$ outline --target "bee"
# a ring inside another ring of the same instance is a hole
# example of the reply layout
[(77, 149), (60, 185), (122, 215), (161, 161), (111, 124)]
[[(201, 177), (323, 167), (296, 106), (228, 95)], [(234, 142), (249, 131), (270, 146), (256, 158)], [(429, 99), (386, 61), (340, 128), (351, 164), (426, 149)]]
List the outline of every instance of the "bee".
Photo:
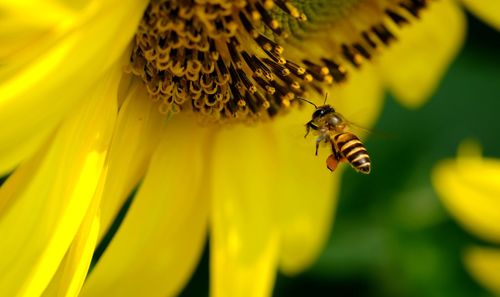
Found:
[(326, 95), (325, 102), (320, 106), (315, 105), (314, 103), (302, 97), (297, 98), (311, 104), (316, 108), (310, 121), (306, 123), (306, 131), (305, 138), (310, 133), (311, 129), (317, 133), (315, 154), (317, 155), (320, 143), (331, 143), (332, 154), (326, 159), (327, 168), (331, 171), (335, 170), (339, 162), (346, 162), (350, 164), (353, 169), (364, 174), (369, 174), (371, 169), (371, 162), (369, 154), (364, 145), (356, 135), (346, 130), (349, 124), (347, 120), (331, 106), (326, 104)]

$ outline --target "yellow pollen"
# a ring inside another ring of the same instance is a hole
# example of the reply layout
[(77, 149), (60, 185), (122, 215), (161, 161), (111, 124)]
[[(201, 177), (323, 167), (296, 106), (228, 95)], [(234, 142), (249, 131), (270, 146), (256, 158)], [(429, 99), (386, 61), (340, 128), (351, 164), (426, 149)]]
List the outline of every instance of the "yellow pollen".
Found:
[(313, 81), (313, 78), (311, 74), (307, 74), (304, 76), (304, 80), (307, 82), (309, 82)]
[(261, 20), (261, 16), (257, 11), (253, 11), (251, 16), (253, 21), (258, 22)]
[(267, 10), (271, 10), (274, 6), (274, 1), (270, 0), (265, 0), (264, 3), (264, 8)]
[(276, 20), (272, 20), (270, 24), (272, 26), (269, 26), (273, 29), (275, 29), (279, 28), (279, 22)]

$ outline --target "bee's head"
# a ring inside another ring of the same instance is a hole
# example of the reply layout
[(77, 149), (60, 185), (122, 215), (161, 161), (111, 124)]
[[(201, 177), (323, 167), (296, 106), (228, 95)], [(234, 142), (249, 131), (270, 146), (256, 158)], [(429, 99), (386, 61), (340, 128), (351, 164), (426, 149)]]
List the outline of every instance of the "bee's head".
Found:
[(335, 113), (335, 109), (329, 105), (322, 105), (317, 108), (312, 115), (312, 120), (316, 120), (325, 116), (326, 115), (333, 113)]

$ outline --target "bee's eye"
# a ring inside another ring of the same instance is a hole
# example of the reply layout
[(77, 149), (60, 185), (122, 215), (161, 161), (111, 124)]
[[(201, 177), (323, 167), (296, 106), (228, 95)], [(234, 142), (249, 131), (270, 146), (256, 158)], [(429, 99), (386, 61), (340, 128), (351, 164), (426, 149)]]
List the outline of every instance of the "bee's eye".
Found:
[(318, 109), (313, 113), (312, 118), (316, 118), (320, 117), (324, 115), (324, 110), (322, 109)]

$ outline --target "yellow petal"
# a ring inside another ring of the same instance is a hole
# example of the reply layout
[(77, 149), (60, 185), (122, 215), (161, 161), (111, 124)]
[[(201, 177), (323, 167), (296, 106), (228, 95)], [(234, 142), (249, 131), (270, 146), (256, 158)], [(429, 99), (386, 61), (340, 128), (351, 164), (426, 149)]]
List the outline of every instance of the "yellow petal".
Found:
[(77, 296), (80, 291), (86, 277), (97, 241), (99, 226), (99, 218), (96, 214), (99, 200), (98, 197), (94, 197), (93, 202), (88, 211), (71, 245), (52, 280), (49, 285), (43, 293), (43, 296), (48, 297), (62, 296), (66, 297), (73, 296)]
[(6, 78), (6, 74), (11, 73), (13, 64), (20, 66), (22, 60), (26, 60), (33, 57), (36, 53), (51, 45), (58, 36), (61, 37), (62, 25), (69, 22), (74, 16), (74, 12), (59, 2), (47, 0), (33, 1), (12, 1), (0, 0), (0, 10), (2, 14), (2, 18), (0, 18), (0, 43), (2, 46), (0, 49), (0, 78)]
[(468, 10), (484, 21), (488, 23), (497, 30), (500, 30), (500, 1), (496, 0), (461, 0)]
[(18, 169), (5, 183), (0, 190), (0, 233), (2, 237), (0, 248), (0, 296), (40, 296), (52, 278), (75, 236), (92, 200), (101, 174), (116, 115), (116, 102), (111, 95), (116, 92), (121, 70), (115, 68), (94, 93), (89, 95), (85, 106), (73, 114), (64, 122), (52, 139), (51, 143)]
[[(62, 33), (61, 30), (54, 29), (59, 26), (74, 15), (58, 3), (51, 1), (0, 1), (0, 9), (2, 16), (0, 19), (0, 53), (0, 82), (7, 79), (31, 60), (36, 53), (48, 48)], [(9, 143), (8, 145), (16, 148), (5, 151), (0, 157), (0, 174), (6, 173), (17, 165), (20, 161), (28, 156), (45, 141), (54, 128), (55, 124), (41, 127), (37, 133), (26, 139), (19, 139), (17, 143)], [(39, 12), (44, 10), (44, 14)]]
[(203, 166), (207, 159), (204, 145), (205, 131), (196, 125), (192, 119), (183, 120), (177, 119), (169, 122), (165, 134), (161, 135), (161, 142), (152, 159), (144, 180), (119, 229), (90, 275), (82, 291), (81, 296), (175, 296), (181, 289), (192, 273), (202, 250), (205, 238), (208, 212), (208, 201), (204, 192), (208, 185)]
[(379, 65), (383, 78), (393, 95), (406, 107), (413, 108), (421, 106), (432, 94), (454, 58), (463, 44), (465, 31), (465, 17), (459, 6), (451, 0), (443, 0), (430, 3), (429, 8), (421, 13), (421, 19), (397, 32), (399, 41), (394, 43), (380, 58)]
[[(123, 53), (137, 26), (147, 1), (125, 1), (112, 0), (108, 1), (93, 1), (82, 8), (80, 12), (63, 26), (63, 34), (47, 48), (33, 55), (33, 59), (27, 63), (23, 60), (22, 67), (18, 67), (6, 77), (4, 72), (0, 84), (0, 122), (9, 124), (0, 125), (0, 169), (4, 172), (12, 168), (12, 164), (17, 163), (37, 149), (36, 144), (26, 149), (26, 144), (41, 131), (46, 133), (55, 127), (69, 111), (84, 100), (88, 90), (96, 84), (105, 72)], [(11, 153), (22, 145), (24, 149), (24, 156)]]
[(46, 126), (41, 126), (37, 134), (32, 135), (30, 138), (18, 139), (19, 142), (13, 143), (8, 144), (9, 148), (4, 151), (0, 158), (0, 176), (5, 175), (14, 169), (21, 161), (25, 159), (29, 156), (45, 142), (53, 132), (55, 128), (54, 125), (50, 125)]
[(479, 157), (459, 157), (458, 161), (450, 160), (442, 161), (433, 169), (432, 178), (434, 186), (442, 201), (446, 207), (455, 218), (460, 223), (469, 231), (486, 240), (492, 241), (500, 243), (500, 224), (498, 224), (500, 217), (500, 185), (498, 181), (500, 180), (500, 160), (492, 159), (483, 159)]
[(164, 123), (165, 117), (159, 113), (157, 104), (155, 104), (150, 100), (141, 83), (137, 82), (131, 87), (127, 98), (122, 106), (121, 106), (106, 163), (108, 170), (108, 174), (101, 203), (101, 223), (100, 238), (106, 232), (129, 194), (143, 176), (145, 172), (151, 156), (159, 140)]
[(500, 249), (496, 248), (476, 247), (468, 248), (465, 255), (465, 263), (468, 270), (477, 281), (483, 286), (496, 294), (500, 294)]
[[(317, 258), (330, 232), (332, 217), (337, 201), (341, 172), (345, 169), (350, 170), (346, 164), (341, 164), (335, 172), (331, 173), (326, 167), (326, 160), (331, 151), (328, 147), (320, 147), (319, 155), (315, 156), (315, 139), (312, 133), (304, 140), (305, 124), (310, 118), (314, 109), (306, 105), (303, 109), (290, 115), (283, 119), (277, 119), (275, 129), (278, 133), (278, 141), (274, 146), (279, 152), (279, 157), (272, 163), (280, 169), (279, 177), (276, 181), (274, 200), (278, 202), (275, 212), (280, 226), (282, 240), (280, 253), (282, 270), (288, 274), (297, 273), (306, 268)], [(366, 67), (359, 72), (352, 73), (349, 82), (329, 91), (328, 103), (332, 104), (336, 110), (363, 127), (371, 127), (381, 111), (383, 99), (383, 90), (373, 71), (370, 67)]]
[(273, 220), (275, 207), (270, 206), (274, 203), (273, 188), (282, 186), (276, 183), (279, 173), (276, 166), (277, 152), (274, 146), (275, 140), (267, 125), (260, 125), (256, 127), (244, 127), (240, 126), (224, 129), (218, 133), (212, 159), (213, 173), (210, 177), (213, 185), (211, 198), (212, 198), (210, 250), (210, 288), (212, 297), (270, 296), (272, 291), (276, 271), (278, 243), (277, 231)]

